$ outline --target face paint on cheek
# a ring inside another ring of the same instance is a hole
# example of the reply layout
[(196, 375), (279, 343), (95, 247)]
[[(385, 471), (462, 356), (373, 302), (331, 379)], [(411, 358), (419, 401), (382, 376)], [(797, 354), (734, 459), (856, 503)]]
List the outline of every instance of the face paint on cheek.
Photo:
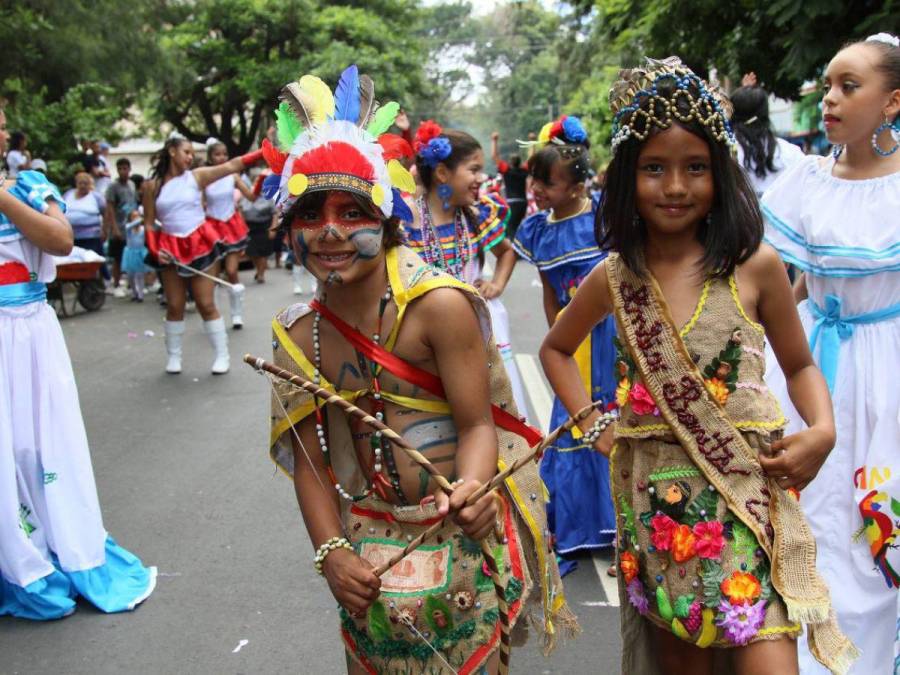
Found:
[(296, 242), (300, 260), (299, 261), (303, 267), (309, 269), (307, 264), (309, 255), (309, 248), (304, 237), (303, 230), (297, 230), (295, 236), (295, 242)]
[(358, 252), (359, 258), (366, 260), (375, 258), (382, 249), (383, 237), (383, 227), (377, 228), (361, 228), (357, 230), (350, 235), (349, 239)]

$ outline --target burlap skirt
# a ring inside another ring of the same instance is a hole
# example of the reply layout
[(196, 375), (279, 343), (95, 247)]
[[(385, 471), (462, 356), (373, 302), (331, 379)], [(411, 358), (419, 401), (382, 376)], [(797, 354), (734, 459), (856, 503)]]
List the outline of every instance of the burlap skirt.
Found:
[[(751, 530), (731, 512), (726, 503), (689, 458), (677, 441), (673, 438), (617, 438), (611, 473), (617, 518), (623, 637), (647, 634), (638, 624), (644, 619), (700, 647), (737, 647), (761, 640), (798, 636), (802, 626), (789, 621), (785, 604), (770, 583), (770, 561)], [(756, 434), (746, 434), (745, 438), (754, 450), (760, 451), (768, 442)], [(625, 639), (626, 649), (638, 649), (634, 640)]]

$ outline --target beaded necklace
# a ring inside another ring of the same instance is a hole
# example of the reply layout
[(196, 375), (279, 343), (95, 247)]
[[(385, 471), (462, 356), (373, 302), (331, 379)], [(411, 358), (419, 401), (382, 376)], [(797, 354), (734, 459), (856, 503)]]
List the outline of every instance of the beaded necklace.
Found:
[(417, 206), (422, 217), (423, 247), (425, 251), (425, 260), (430, 264), (449, 273), (457, 279), (463, 279), (463, 273), (473, 256), (472, 247), (467, 226), (460, 208), (455, 209), (454, 218), (454, 227), (455, 249), (452, 263), (447, 262), (428, 206), (424, 196), (417, 198)]
[[(366, 478), (366, 487), (362, 495), (352, 495), (339, 483), (333, 469), (325, 431), (323, 411), (317, 396), (314, 400), (316, 408), (316, 433), (326, 466), (326, 471), (336, 490), (342, 498), (354, 502), (359, 501), (376, 492), (387, 501), (384, 489), (388, 487), (392, 488), (402, 505), (410, 505), (402, 489), (394, 455), (389, 442), (383, 436), (382, 431), (375, 431), (370, 438), (370, 444), (372, 451), (372, 479)], [(313, 319), (313, 335), (314, 365), (313, 382), (318, 386), (321, 382), (321, 355), (320, 328), (321, 314), (315, 311)], [(385, 405), (382, 397), (377, 365), (373, 360), (370, 364), (370, 372), (372, 379), (374, 417), (380, 421), (384, 421), (385, 413)], [(380, 344), (384, 311), (392, 298), (392, 290), (389, 285), (387, 290), (379, 301), (378, 324), (372, 339), (376, 344)], [(388, 476), (384, 476), (383, 469), (386, 464)]]

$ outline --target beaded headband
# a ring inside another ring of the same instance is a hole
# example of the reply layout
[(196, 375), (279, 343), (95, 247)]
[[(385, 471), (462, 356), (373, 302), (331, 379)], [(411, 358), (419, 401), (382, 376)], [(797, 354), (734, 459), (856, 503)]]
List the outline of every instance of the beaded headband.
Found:
[(726, 96), (716, 87), (709, 85), (681, 63), (679, 57), (670, 57), (664, 60), (647, 59), (647, 66), (620, 71), (618, 80), (609, 91), (610, 108), (614, 115), (612, 135), (612, 151), (632, 136), (640, 141), (645, 141), (655, 127), (668, 130), (674, 121), (686, 123), (695, 121), (706, 127), (717, 141), (732, 145), (736, 142), (728, 119), (731, 112), (731, 106)]

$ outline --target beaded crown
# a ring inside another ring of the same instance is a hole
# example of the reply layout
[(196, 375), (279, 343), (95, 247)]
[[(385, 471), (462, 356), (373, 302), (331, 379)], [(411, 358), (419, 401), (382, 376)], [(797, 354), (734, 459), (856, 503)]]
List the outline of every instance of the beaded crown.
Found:
[(687, 122), (695, 121), (706, 127), (717, 141), (734, 146), (735, 139), (728, 119), (731, 113), (731, 105), (724, 93), (717, 87), (708, 84), (682, 63), (678, 57), (670, 57), (664, 60), (648, 59), (645, 66), (620, 71), (619, 78), (609, 91), (609, 104), (613, 113), (612, 148), (614, 153), (618, 146), (632, 137), (644, 142), (654, 128), (668, 129), (674, 121)]
[(275, 199), (278, 211), (286, 213), (301, 195), (317, 191), (338, 190), (354, 193), (371, 201), (385, 216), (412, 222), (412, 215), (401, 196), (401, 191), (415, 192), (415, 183), (410, 173), (394, 158), (385, 158), (385, 148), (377, 141), (392, 125), (399, 111), (399, 105), (393, 101), (380, 107), (374, 97), (374, 84), (368, 76), (360, 74), (353, 64), (343, 72), (334, 92), (318, 77), (306, 75), (284, 87), (281, 94), (282, 100), (277, 110), (277, 147), (266, 139), (262, 145), (263, 155), (273, 173), (263, 183), (263, 196)]

